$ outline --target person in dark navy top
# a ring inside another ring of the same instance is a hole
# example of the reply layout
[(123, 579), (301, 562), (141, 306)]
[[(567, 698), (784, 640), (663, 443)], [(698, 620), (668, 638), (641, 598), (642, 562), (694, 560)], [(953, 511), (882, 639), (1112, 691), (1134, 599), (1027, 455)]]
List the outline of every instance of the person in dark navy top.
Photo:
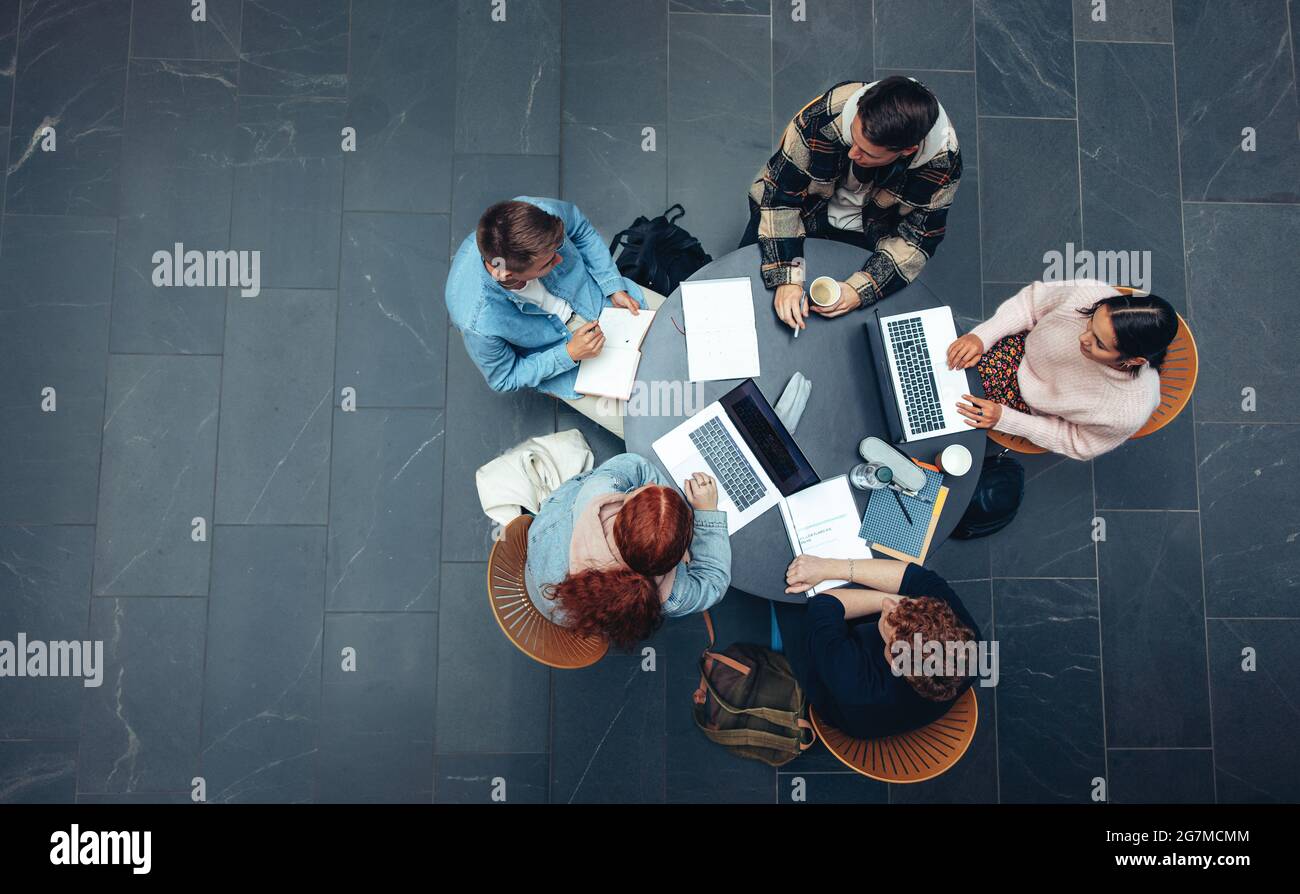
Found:
[[(786, 653), (810, 703), (825, 722), (856, 738), (875, 738), (917, 729), (943, 716), (974, 680), (981, 663), (974, 659), (981, 636), (978, 627), (957, 595), (939, 575), (920, 566), (889, 559), (835, 560), (802, 554), (787, 568), (788, 593), (802, 593), (825, 580), (847, 580), (863, 586), (830, 589), (801, 605), (777, 604), (777, 617)], [(923, 664), (920, 655), (951, 655), (946, 663)], [(951, 660), (961, 651), (965, 664)]]

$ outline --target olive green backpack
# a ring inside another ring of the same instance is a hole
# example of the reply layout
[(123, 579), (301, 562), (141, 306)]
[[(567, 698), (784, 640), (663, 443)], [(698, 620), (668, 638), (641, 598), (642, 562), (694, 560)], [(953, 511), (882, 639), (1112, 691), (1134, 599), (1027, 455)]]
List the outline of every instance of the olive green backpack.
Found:
[(693, 712), (696, 724), (707, 737), (737, 755), (779, 767), (796, 758), (815, 743), (816, 735), (808, 719), (808, 705), (786, 657), (765, 647), (750, 643), (736, 643), (720, 651), (713, 651), (715, 637), (711, 616), (705, 611), (704, 616), (709, 636), (709, 645), (700, 656), (701, 680), (693, 698)]

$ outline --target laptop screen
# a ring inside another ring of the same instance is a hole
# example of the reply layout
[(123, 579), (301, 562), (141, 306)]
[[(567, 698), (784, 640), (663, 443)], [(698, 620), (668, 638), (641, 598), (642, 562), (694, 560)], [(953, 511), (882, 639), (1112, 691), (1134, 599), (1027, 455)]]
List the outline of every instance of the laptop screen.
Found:
[(778, 489), (787, 496), (819, 481), (819, 477), (793, 439), (755, 383), (750, 378), (719, 400), (725, 410)]

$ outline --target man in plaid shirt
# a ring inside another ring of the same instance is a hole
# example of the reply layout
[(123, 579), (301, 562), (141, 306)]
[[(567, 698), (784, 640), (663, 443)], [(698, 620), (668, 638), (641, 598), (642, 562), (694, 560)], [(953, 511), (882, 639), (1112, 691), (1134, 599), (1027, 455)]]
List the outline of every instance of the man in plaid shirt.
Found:
[(863, 247), (869, 252), (861, 269), (840, 283), (840, 301), (826, 308), (812, 304), (812, 311), (829, 318), (876, 303), (914, 280), (944, 237), (947, 211), (954, 198), (962, 169), (958, 141), (947, 115), (929, 90), (913, 79), (895, 75), (873, 83), (851, 82), (838, 84), (803, 108), (786, 128), (779, 149), (758, 174), (749, 193), (751, 219), (741, 245), (759, 244), (764, 283), (775, 290), (774, 307), (779, 318), (796, 330), (805, 328), (809, 305), (804, 293), (802, 259), (805, 236), (835, 239)]

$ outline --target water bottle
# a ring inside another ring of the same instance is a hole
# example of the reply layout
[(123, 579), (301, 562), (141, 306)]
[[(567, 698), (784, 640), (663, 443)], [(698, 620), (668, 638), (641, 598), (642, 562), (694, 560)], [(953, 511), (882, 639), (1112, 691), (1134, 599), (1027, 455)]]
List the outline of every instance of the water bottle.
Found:
[(889, 466), (881, 462), (865, 462), (859, 464), (852, 469), (849, 476), (851, 485), (860, 490), (872, 490), (887, 487), (893, 480), (893, 471)]

